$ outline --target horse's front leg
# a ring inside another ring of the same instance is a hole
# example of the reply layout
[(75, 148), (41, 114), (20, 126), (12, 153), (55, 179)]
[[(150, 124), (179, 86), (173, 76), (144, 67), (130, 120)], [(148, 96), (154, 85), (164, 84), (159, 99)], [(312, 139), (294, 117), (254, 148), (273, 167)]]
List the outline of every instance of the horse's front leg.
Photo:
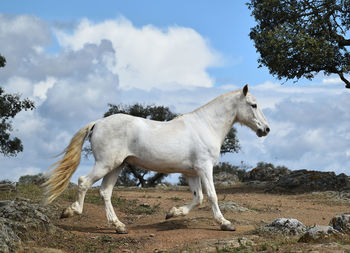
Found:
[(191, 203), (185, 205), (178, 208), (174, 207), (170, 209), (166, 216), (166, 219), (173, 218), (171, 217), (183, 216), (187, 215), (190, 211), (192, 209), (196, 206), (200, 205), (202, 203), (203, 197), (201, 183), (200, 179), (197, 175), (193, 177), (187, 177), (187, 181), (189, 185), (191, 191), (193, 195), (193, 199)]
[(213, 178), (213, 165), (209, 163), (208, 164), (203, 166), (203, 165), (198, 168), (198, 172), (203, 185), (206, 190), (207, 196), (208, 199), (211, 204), (214, 216), (215, 221), (220, 225), (221, 230), (228, 231), (234, 231), (236, 230), (235, 226), (231, 224), (231, 222), (226, 219), (225, 219), (220, 210), (218, 204), (218, 200), (214, 185)]

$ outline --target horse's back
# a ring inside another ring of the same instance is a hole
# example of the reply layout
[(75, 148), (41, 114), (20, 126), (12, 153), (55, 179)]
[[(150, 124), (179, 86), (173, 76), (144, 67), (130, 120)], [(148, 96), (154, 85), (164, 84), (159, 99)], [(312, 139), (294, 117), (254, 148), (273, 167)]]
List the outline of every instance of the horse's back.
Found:
[(91, 139), (91, 143), (95, 157), (95, 159), (110, 159), (116, 156), (120, 156), (123, 160), (129, 157), (129, 162), (133, 163), (142, 167), (140, 163), (144, 163), (145, 167), (153, 167), (151, 169), (165, 169), (165, 167), (176, 167), (174, 166), (186, 167), (190, 166), (191, 155), (193, 156), (191, 141), (192, 135), (182, 116), (171, 121), (165, 122), (155, 121), (123, 114), (116, 114), (99, 120), (96, 124)]
[(110, 138), (117, 134), (119, 138), (121, 133), (128, 137), (133, 138), (136, 136), (140, 136), (150, 138), (157, 137), (157, 139), (163, 138), (168, 138), (175, 135), (178, 137), (188, 131), (185, 121), (180, 117), (173, 119), (173, 120), (164, 122), (160, 121), (156, 121), (120, 113), (119, 114), (115, 114), (100, 120), (96, 123), (96, 131), (100, 131), (104, 134), (108, 134)]

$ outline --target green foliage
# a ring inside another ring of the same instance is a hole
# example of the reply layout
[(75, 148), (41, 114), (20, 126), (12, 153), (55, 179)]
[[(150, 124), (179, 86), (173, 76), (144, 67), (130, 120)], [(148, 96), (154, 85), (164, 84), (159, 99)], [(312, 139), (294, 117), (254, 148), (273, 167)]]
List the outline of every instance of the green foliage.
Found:
[(221, 154), (230, 153), (238, 153), (238, 152), (240, 149), (239, 141), (236, 136), (237, 130), (233, 127), (232, 127), (226, 137), (220, 151)]
[(149, 119), (159, 121), (168, 121), (176, 117), (178, 115), (172, 112), (171, 112), (169, 108), (168, 107), (152, 105), (147, 105), (147, 106), (137, 103), (136, 104), (130, 105), (116, 105), (110, 104), (108, 105), (109, 107), (108, 111), (104, 114), (104, 117), (119, 113), (129, 114), (130, 115)]
[(183, 186), (187, 186), (188, 185), (186, 177), (182, 174), (179, 176), (179, 180), (178, 185)]
[[(18, 153), (23, 151), (23, 147), (22, 143), (20, 139), (16, 137), (11, 138), (10, 134), (13, 129), (11, 119), (13, 119), (20, 111), (25, 110), (25, 111), (34, 109), (34, 102), (28, 99), (20, 100), (20, 95), (16, 94), (8, 94), (4, 93), (4, 91), (0, 86), (0, 153), (6, 156), (16, 156)], [(0, 67), (4, 67), (6, 63), (6, 59), (0, 55)]]
[(284, 166), (279, 166), (281, 165), (276, 166), (271, 163), (263, 162), (258, 162), (256, 166), (256, 168), (267, 168), (288, 170), (288, 168)]
[(280, 79), (284, 78), (291, 79), (304, 77), (311, 80), (318, 72), (324, 71), (325, 74), (338, 74), (342, 81), (346, 83), (346, 88), (350, 88), (350, 83), (343, 75), (350, 72), (350, 55), (347, 48), (350, 44), (350, 40), (345, 37), (349, 35), (350, 23), (350, 2), (342, 0), (252, 0), (247, 4), (258, 24), (250, 30), (250, 38), (255, 42), (255, 46), (260, 55), (259, 62), (261, 66), (267, 66), (271, 74), (275, 75)]
[(6, 61), (5, 57), (3, 57), (0, 53), (0, 67), (4, 67), (6, 65)]
[(28, 184), (34, 184), (39, 186), (43, 184), (45, 182), (45, 178), (42, 173), (38, 173), (40, 174), (33, 175), (29, 175), (21, 176), (19, 179), (18, 183), (19, 185)]
[(237, 175), (240, 181), (242, 181), (244, 176), (246, 175), (246, 169), (239, 166), (236, 166), (231, 164), (227, 162), (220, 162), (218, 165), (214, 166), (214, 170), (213, 172), (214, 174), (218, 174), (222, 172), (224, 172), (232, 174)]

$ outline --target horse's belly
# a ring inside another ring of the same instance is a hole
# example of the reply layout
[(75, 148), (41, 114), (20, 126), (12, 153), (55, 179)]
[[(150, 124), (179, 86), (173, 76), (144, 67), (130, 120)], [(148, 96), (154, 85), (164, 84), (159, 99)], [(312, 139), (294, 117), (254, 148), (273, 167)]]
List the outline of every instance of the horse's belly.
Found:
[(194, 170), (190, 161), (185, 161), (180, 159), (176, 161), (174, 160), (168, 160), (170, 159), (164, 160), (159, 158), (155, 158), (150, 160), (148, 159), (143, 159), (135, 156), (131, 156), (126, 159), (126, 163), (136, 166), (149, 170), (150, 170), (163, 173), (182, 173), (189, 176), (193, 176), (197, 175), (196, 171)]

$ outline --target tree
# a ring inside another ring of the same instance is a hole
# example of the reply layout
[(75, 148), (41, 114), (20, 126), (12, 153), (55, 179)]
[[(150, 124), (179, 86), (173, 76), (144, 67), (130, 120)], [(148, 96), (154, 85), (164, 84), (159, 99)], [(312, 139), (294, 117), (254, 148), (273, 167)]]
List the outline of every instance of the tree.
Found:
[[(16, 137), (11, 138), (10, 134), (13, 129), (11, 119), (13, 119), (20, 111), (25, 110), (25, 111), (35, 109), (33, 101), (28, 99), (20, 100), (20, 95), (16, 94), (8, 94), (4, 93), (4, 91), (0, 86), (0, 153), (6, 156), (16, 156), (18, 153), (23, 151), (23, 147), (22, 143), (20, 139)], [(4, 67), (6, 63), (6, 59), (0, 55), (0, 67)]]
[(238, 152), (240, 149), (239, 141), (236, 137), (237, 130), (235, 129), (237, 128), (232, 127), (226, 137), (220, 151), (220, 154), (231, 153), (238, 153)]
[(267, 66), (271, 74), (276, 76), (280, 79), (284, 78), (291, 79), (304, 77), (310, 80), (318, 73), (323, 71), (326, 75), (337, 74), (346, 85), (346, 88), (350, 88), (350, 81), (346, 79), (344, 75), (350, 73), (350, 55), (348, 51), (350, 44), (349, 34), (350, 24), (350, 1), (346, 0), (252, 0), (247, 4), (258, 24), (250, 30), (250, 38), (254, 41), (256, 49), (260, 53), (259, 66)]

